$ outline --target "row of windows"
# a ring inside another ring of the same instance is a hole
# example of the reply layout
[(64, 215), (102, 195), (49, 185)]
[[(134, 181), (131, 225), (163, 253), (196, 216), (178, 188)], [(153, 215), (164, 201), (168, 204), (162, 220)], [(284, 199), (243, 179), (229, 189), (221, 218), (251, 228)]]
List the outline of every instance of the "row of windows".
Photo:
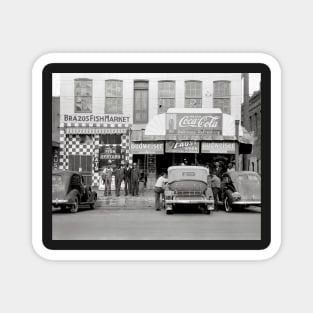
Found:
[[(105, 80), (105, 114), (122, 114), (123, 104), (123, 81), (119, 80)], [(149, 81), (134, 81), (134, 123), (148, 123), (148, 103)], [(92, 80), (88, 79), (75, 79), (75, 112), (88, 113), (92, 113)], [(158, 81), (158, 114), (166, 112), (169, 108), (175, 107), (175, 95), (176, 85), (175, 81)], [(230, 81), (213, 81), (213, 107), (221, 109), (223, 113), (231, 114), (230, 103)], [(202, 81), (185, 81), (185, 108), (202, 108)]]

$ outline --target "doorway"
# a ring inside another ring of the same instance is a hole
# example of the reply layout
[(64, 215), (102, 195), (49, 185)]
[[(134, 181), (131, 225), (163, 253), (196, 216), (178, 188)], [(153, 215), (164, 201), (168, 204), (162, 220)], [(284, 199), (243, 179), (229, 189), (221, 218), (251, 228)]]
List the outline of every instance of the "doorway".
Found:
[(92, 156), (90, 155), (69, 155), (69, 169), (70, 171), (74, 171), (81, 172), (82, 175), (87, 185), (92, 185)]

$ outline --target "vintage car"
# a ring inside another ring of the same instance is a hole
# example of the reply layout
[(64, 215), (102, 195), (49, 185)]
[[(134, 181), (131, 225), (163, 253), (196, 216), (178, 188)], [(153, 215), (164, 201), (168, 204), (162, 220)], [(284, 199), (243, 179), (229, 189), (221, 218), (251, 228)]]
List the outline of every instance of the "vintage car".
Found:
[(221, 189), (220, 198), (219, 204), (223, 205), (226, 212), (231, 212), (235, 206), (239, 206), (244, 207), (253, 205), (256, 206), (261, 206), (261, 178), (259, 174), (255, 172), (247, 171), (236, 171), (232, 172), (228, 172), (223, 174), (221, 181)]
[(165, 199), (164, 203), (166, 212), (168, 214), (172, 214), (177, 206), (190, 208), (192, 206), (201, 209), (205, 213), (209, 214), (214, 208), (214, 202), (211, 188), (208, 188), (208, 179), (209, 171), (207, 168), (199, 166), (173, 166), (168, 168), (168, 183), (165, 192)]
[(77, 172), (67, 171), (54, 171), (52, 174), (52, 207), (59, 207), (63, 210), (68, 210), (72, 213), (76, 213), (81, 205), (88, 206), (93, 209), (97, 200), (97, 193), (84, 183), (84, 178), (81, 174)]

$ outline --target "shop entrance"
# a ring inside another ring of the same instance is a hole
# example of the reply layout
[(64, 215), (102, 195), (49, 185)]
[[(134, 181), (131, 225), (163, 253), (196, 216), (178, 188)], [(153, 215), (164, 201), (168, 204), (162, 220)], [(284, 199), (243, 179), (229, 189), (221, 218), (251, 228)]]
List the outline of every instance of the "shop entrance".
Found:
[(69, 155), (69, 169), (70, 171), (74, 171), (81, 172), (86, 184), (91, 185), (92, 185), (92, 156), (90, 155)]

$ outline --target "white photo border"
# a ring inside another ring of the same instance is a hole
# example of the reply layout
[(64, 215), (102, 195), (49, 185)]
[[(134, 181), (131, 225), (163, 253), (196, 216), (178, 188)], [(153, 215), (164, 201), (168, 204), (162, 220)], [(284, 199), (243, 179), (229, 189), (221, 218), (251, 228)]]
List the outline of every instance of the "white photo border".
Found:
[[(35, 250), (41, 257), (51, 260), (147, 260), (156, 261), (160, 260), (177, 261), (183, 260), (187, 261), (224, 260), (262, 260), (269, 259), (277, 253), (281, 244), (281, 71), (280, 66), (276, 59), (267, 54), (261, 53), (154, 53), (52, 53), (41, 56), (34, 64), (32, 72), (32, 243)], [(42, 118), (42, 72), (46, 65), (53, 63), (126, 63), (261, 63), (267, 65), (271, 72), (271, 242), (265, 250), (50, 250), (45, 247), (42, 240)]]

